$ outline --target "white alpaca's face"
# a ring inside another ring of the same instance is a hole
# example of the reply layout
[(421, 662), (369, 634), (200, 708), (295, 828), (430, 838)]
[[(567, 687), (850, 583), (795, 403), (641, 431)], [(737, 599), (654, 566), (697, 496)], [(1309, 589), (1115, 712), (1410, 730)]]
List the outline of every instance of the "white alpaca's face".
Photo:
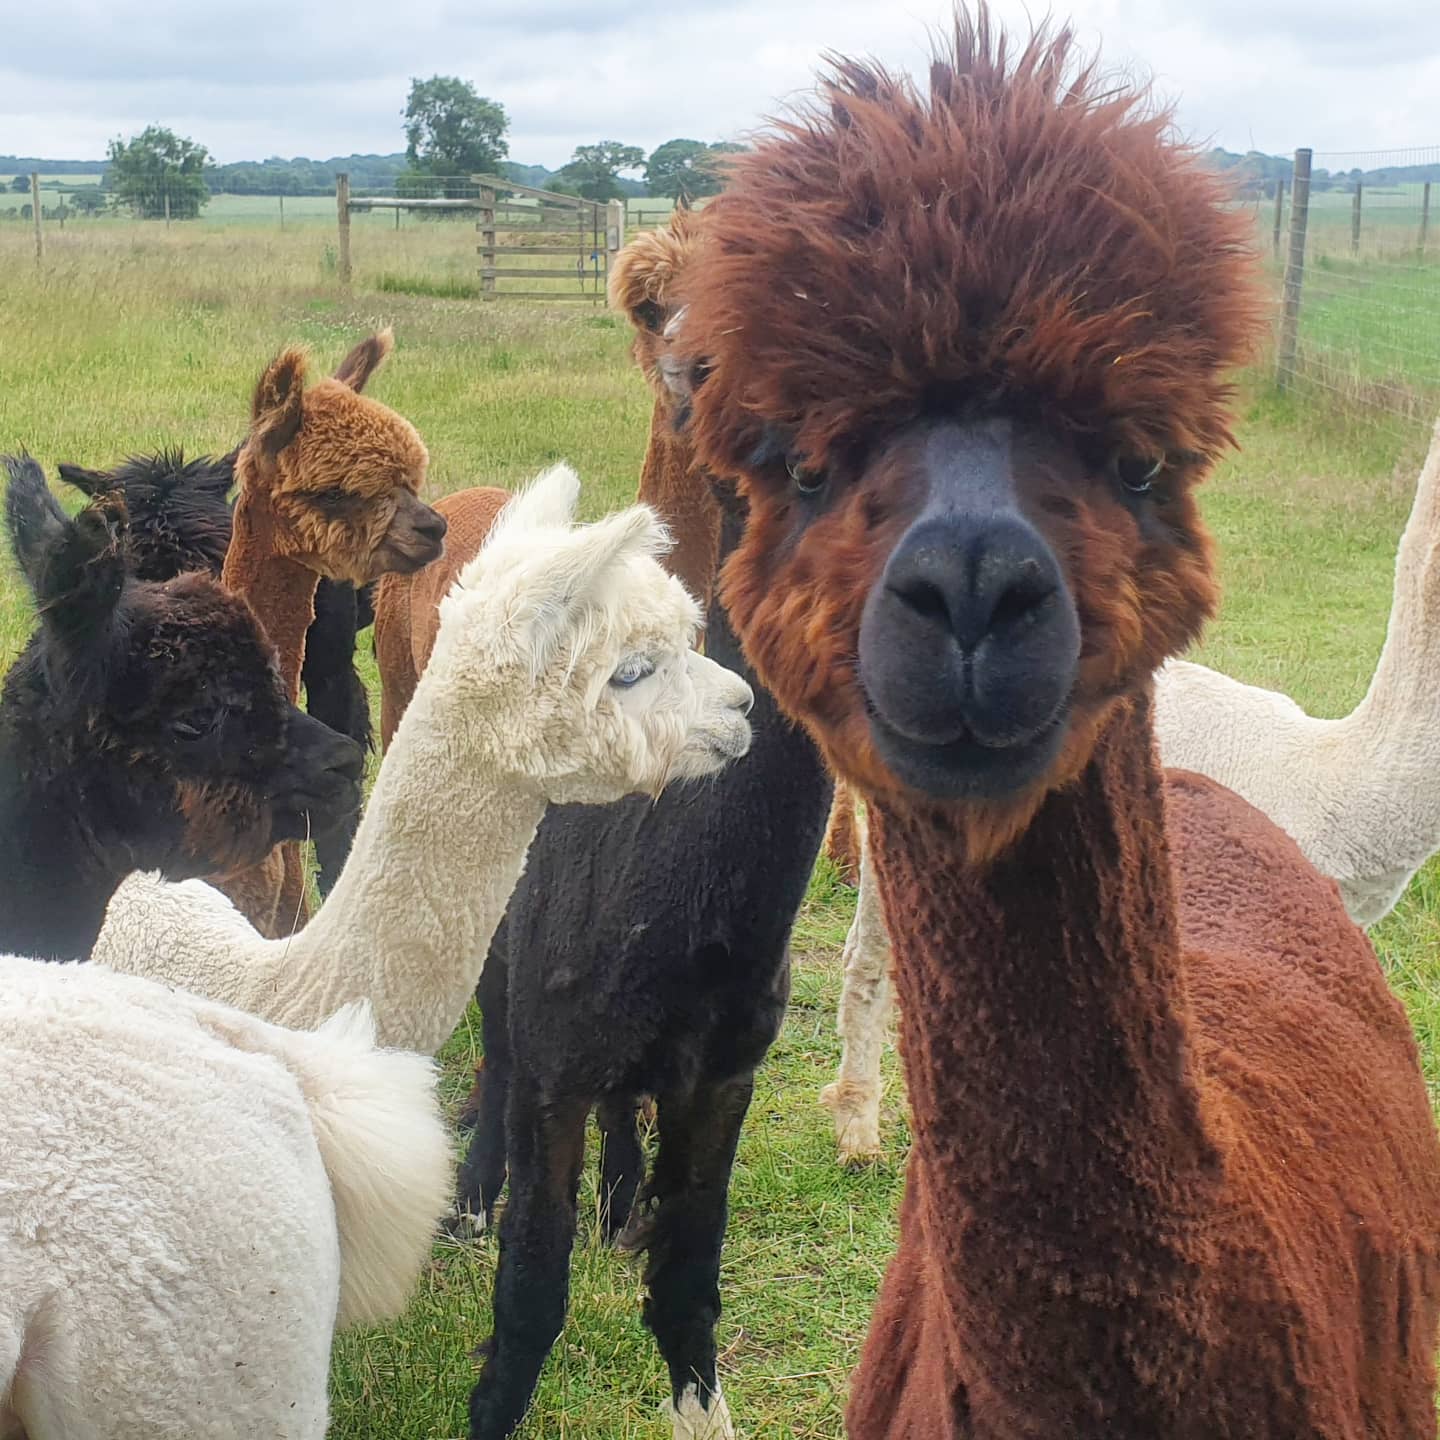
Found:
[(554, 803), (607, 803), (634, 792), (657, 794), (670, 781), (708, 776), (749, 750), (752, 691), (742, 679), (693, 650), (701, 619), (698, 605), (654, 557), (666, 548), (666, 533), (648, 507), (633, 507), (593, 526), (569, 527), (577, 481), (559, 466), (507, 505), (490, 539), (442, 604), (440, 633), (427, 672), (442, 675), (472, 742), (485, 748), (486, 758)]

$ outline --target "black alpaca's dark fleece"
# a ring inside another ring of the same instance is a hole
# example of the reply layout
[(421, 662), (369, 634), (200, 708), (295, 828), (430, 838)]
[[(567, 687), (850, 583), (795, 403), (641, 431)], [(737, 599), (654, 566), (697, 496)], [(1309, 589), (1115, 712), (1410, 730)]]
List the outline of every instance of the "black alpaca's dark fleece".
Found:
[[(471, 1440), (502, 1440), (520, 1423), (546, 1355), (563, 1326), (586, 1116), (597, 1105), (608, 1134), (604, 1164), (608, 1233), (623, 1225), (644, 1166), (634, 1122), (638, 1096), (655, 1095), (660, 1148), (633, 1227), (647, 1253), (645, 1318), (669, 1367), (674, 1397), (696, 1383), (706, 1407), (716, 1382), (714, 1327), (720, 1312), (718, 1277), (731, 1167), (756, 1068), (779, 1031), (789, 992), (788, 938), (822, 838), (833, 787), (811, 740), (782, 716), (748, 668), (721, 606), (711, 607), (706, 652), (756, 686), (750, 754), (712, 780), (602, 807), (555, 807), (543, 821), (490, 953), (478, 993), (484, 1013), (485, 1068), (478, 1121), (462, 1177), (462, 1201), (489, 1216), (509, 1165), (510, 1194), (500, 1227), (494, 1334), (471, 1403)], [(727, 509), (723, 542), (728, 554), (744, 521)]]

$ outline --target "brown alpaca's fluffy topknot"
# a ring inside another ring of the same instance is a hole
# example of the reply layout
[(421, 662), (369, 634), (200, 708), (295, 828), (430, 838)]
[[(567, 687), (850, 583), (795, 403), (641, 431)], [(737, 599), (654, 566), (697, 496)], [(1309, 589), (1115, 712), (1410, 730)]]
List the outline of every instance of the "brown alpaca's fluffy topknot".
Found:
[(1170, 116), (1149, 106), (1145, 90), (1103, 83), (1093, 65), (1076, 64), (1071, 32), (1037, 32), (1017, 55), (982, 10), (956, 21), (952, 48), (931, 64), (929, 95), (873, 64), (837, 59), (820, 104), (788, 120), (731, 165), (729, 189), (705, 208), (703, 261), (689, 267), (682, 298), (689, 306), (680, 344), (707, 373), (695, 396), (696, 439), (701, 458), (720, 472), (743, 471), (756, 447), (779, 431), (793, 454), (816, 469), (921, 413), (940, 408), (1033, 415), (1072, 437), (1141, 454), (1184, 454), (1208, 462), (1230, 443), (1226, 370), (1247, 357), (1260, 315), (1245, 214), (1227, 207), (1225, 185), (1170, 135)]

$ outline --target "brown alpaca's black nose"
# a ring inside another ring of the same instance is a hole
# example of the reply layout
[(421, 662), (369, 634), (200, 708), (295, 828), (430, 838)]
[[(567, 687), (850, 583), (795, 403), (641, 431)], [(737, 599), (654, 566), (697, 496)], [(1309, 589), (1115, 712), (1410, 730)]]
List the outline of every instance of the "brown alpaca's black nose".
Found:
[(448, 524), (444, 516), (431, 509), (426, 515), (416, 521), (414, 527), (417, 535), (428, 543), (437, 545), (442, 542), (447, 532)]
[(922, 621), (944, 627), (960, 648), (974, 652), (988, 640), (1034, 621), (1036, 612), (1061, 589), (1056, 562), (1031, 527), (1018, 517), (1004, 516), (966, 536), (955, 523), (938, 519), (915, 528), (887, 567), (886, 584)]
[(899, 443), (885, 463), (913, 470), (924, 497), (910, 526), (899, 539), (865, 605), (860, 634), (860, 674), (870, 703), (875, 740), (893, 769), (912, 784), (936, 794), (997, 794), (1025, 781), (1037, 756), (1050, 757), (1075, 674), (1079, 650), (1079, 623), (1055, 554), (1019, 508), (1012, 479), (1009, 427), (1001, 421), (972, 426), (931, 423)]

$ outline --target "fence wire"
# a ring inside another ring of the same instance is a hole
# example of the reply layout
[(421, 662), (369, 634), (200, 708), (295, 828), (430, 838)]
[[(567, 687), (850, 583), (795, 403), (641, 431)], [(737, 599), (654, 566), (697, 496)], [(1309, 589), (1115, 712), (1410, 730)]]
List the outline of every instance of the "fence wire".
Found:
[[(1279, 383), (1306, 390), (1350, 416), (1407, 442), (1440, 411), (1440, 157), (1440, 145), (1404, 150), (1314, 153), (1312, 161), (1308, 214), (1303, 230), (1303, 269), (1298, 273), (1299, 301), (1293, 364), (1289, 363), (1282, 333)], [(1293, 184), (1287, 184), (1276, 226), (1274, 191), (1257, 204), (1257, 217), (1274, 252), (1277, 277), (1286, 266), (1294, 240)]]

